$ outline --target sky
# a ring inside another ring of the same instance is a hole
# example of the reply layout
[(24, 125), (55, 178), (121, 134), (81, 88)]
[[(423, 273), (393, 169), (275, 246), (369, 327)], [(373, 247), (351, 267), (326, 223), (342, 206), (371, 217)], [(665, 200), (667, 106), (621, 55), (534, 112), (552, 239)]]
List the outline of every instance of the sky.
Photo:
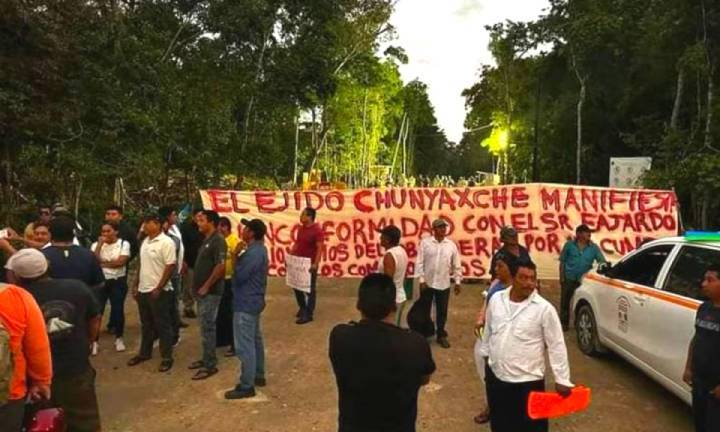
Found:
[(398, 38), (392, 43), (404, 48), (409, 57), (409, 63), (401, 66), (401, 73), (405, 83), (417, 78), (427, 84), (431, 102), (434, 106), (439, 125), (444, 130), (451, 141), (460, 142), (464, 128), (465, 108), (461, 92), (477, 81), (479, 68), (484, 64), (493, 64), (492, 57), (488, 50), (489, 35), (484, 27), (504, 20), (527, 21), (536, 18), (548, 4), (548, 0), (399, 0), (390, 21), (395, 26)]

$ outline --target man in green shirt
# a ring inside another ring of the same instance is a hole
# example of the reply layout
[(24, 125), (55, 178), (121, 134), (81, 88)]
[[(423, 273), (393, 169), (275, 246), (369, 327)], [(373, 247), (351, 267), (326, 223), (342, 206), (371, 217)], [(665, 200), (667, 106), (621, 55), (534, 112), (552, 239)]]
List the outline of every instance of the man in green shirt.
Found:
[(560, 318), (564, 332), (569, 328), (569, 313), (570, 303), (576, 289), (580, 286), (580, 282), (582, 278), (593, 266), (594, 262), (603, 263), (607, 262), (598, 245), (591, 241), (591, 230), (587, 225), (583, 224), (576, 227), (576, 236), (574, 240), (568, 240), (561, 251), (560, 258), (560, 267), (559, 272), (561, 287), (561, 303)]

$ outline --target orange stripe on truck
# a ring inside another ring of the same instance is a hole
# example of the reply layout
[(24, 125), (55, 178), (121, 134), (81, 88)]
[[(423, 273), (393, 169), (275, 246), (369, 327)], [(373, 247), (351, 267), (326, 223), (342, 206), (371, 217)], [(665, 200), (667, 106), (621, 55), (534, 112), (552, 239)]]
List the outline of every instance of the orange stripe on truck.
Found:
[(593, 280), (609, 286), (641, 294), (644, 294), (654, 298), (694, 310), (698, 309), (701, 303), (700, 302), (673, 295), (656, 289), (649, 288), (628, 282), (623, 282), (615, 280), (594, 273), (592, 274), (587, 274), (585, 278)]

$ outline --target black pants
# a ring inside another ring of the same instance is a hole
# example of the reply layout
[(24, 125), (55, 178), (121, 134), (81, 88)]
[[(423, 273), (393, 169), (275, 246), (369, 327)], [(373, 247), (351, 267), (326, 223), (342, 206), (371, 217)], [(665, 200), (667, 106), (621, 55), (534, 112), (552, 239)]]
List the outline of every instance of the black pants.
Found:
[(549, 430), (549, 424), (547, 420), (533, 420), (529, 418), (527, 408), (530, 391), (545, 391), (544, 380), (519, 383), (512, 383), (501, 381), (495, 376), (490, 367), (486, 365), (486, 387), (490, 416), (491, 432), (545, 432)]
[(693, 409), (695, 429), (696, 432), (713, 432), (720, 431), (720, 401), (710, 394), (711, 386), (706, 386), (700, 383), (693, 383), (692, 396)]
[(561, 294), (560, 317), (561, 323), (564, 329), (569, 328), (570, 307), (570, 303), (574, 294), (576, 290), (580, 285), (580, 281), (566, 280), (561, 284)]
[(434, 300), (436, 311), (436, 334), (437, 338), (446, 338), (448, 335), (445, 329), (447, 321), (449, 303), (450, 293), (451, 289), (441, 290), (429, 287), (427, 289), (431, 293)]
[(308, 294), (299, 290), (294, 290), (298, 306), (300, 310), (300, 316), (312, 319), (313, 317), (316, 304), (317, 271), (311, 271), (311, 278), (310, 293)]
[(216, 346), (219, 347), (229, 346), (234, 347), (233, 324), (233, 308), (232, 304), (233, 300), (232, 287), (232, 279), (225, 279), (225, 285), (218, 311), (216, 323)]
[(152, 355), (153, 344), (156, 334), (159, 339), (160, 351), (163, 360), (171, 360), (174, 334), (171, 321), (171, 312), (172, 306), (171, 302), (173, 297), (171, 292), (162, 290), (157, 299), (153, 299), (149, 293), (140, 293), (138, 301), (138, 306), (141, 323), (141, 343), (139, 356), (149, 359)]
[(23, 421), (25, 410), (25, 398), (22, 399), (10, 400), (6, 403), (0, 406), (0, 432), (20, 432), (23, 425)]
[(180, 275), (176, 275), (171, 278), (171, 283), (173, 290), (169, 293), (171, 294), (170, 311), (170, 321), (173, 334), (173, 342), (176, 342), (180, 336), (180, 325), (181, 321), (180, 314), (180, 307), (182, 283)]
[(64, 410), (68, 431), (79, 432), (94, 432), (100, 429), (100, 419), (95, 386), (96, 372), (91, 366), (84, 371), (73, 376), (54, 376), (51, 388), (51, 402)]

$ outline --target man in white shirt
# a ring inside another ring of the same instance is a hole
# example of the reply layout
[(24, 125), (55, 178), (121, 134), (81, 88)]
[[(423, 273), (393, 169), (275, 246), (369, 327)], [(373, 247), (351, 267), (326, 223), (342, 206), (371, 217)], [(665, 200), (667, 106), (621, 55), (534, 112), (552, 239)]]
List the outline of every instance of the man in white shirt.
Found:
[(451, 283), (454, 279), (454, 289), (456, 296), (461, 292), (462, 270), (458, 249), (455, 243), (446, 237), (448, 224), (444, 219), (439, 218), (432, 223), (433, 235), (423, 239), (419, 244), (415, 275), (419, 279), (421, 291), (430, 290), (436, 306), (436, 333), (438, 344), (444, 348), (450, 348), (445, 327), (447, 318)]
[(156, 335), (158, 336), (162, 361), (158, 371), (165, 372), (171, 369), (173, 365), (172, 349), (174, 333), (172, 327), (171, 318), (172, 286), (170, 280), (176, 265), (176, 249), (173, 240), (162, 232), (162, 222), (158, 214), (143, 218), (143, 228), (146, 235), (140, 249), (140, 262), (137, 279), (133, 287), (133, 297), (137, 300), (141, 324), (141, 340), (140, 351), (138, 355), (129, 360), (128, 365), (134, 366), (150, 359), (152, 355), (153, 343)]
[(554, 307), (536, 292), (536, 267), (531, 261), (521, 261), (516, 268), (512, 286), (492, 296), (486, 312), (486, 321), (480, 353), (485, 359), (486, 388), (490, 413), (491, 431), (496, 432), (523, 432), (548, 431), (548, 420), (531, 420), (527, 413), (528, 399), (531, 391), (544, 391), (546, 351), (554, 375), (556, 391), (567, 398), (572, 388), (566, 347), (559, 318)]

